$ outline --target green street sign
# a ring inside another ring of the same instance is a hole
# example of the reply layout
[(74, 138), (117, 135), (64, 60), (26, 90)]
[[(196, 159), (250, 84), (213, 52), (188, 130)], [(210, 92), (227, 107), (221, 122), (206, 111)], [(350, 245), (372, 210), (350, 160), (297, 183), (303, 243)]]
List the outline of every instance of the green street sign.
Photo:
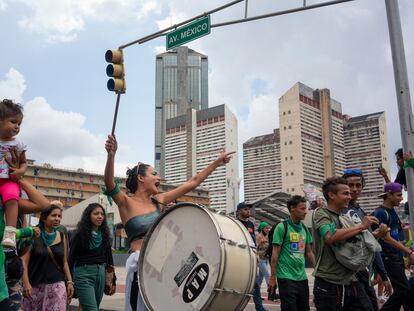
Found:
[(167, 34), (166, 39), (166, 49), (168, 50), (174, 48), (183, 44), (197, 39), (203, 36), (210, 34), (211, 27), (210, 26), (210, 15), (201, 18), (193, 22), (175, 30)]

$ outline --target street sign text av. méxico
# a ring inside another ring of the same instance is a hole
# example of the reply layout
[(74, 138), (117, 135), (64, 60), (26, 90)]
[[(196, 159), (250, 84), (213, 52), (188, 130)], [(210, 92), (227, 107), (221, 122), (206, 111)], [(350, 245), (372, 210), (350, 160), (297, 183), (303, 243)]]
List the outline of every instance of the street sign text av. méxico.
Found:
[(167, 34), (166, 39), (166, 49), (168, 50), (174, 48), (183, 44), (199, 38), (206, 35), (210, 34), (210, 15), (201, 18), (193, 22), (175, 30)]

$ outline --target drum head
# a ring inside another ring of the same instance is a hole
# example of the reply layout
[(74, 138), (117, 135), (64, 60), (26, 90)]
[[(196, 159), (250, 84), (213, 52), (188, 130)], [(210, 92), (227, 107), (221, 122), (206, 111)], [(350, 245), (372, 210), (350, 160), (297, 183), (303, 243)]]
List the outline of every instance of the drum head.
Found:
[(141, 292), (145, 302), (150, 310), (162, 311), (166, 310), (171, 311), (202, 310), (208, 305), (214, 295), (214, 290), (221, 275), (221, 264), (222, 250), (219, 237), (218, 228), (210, 214), (206, 209), (193, 205), (186, 204), (174, 207), (162, 214), (148, 234), (141, 251), (139, 263), (139, 279)]

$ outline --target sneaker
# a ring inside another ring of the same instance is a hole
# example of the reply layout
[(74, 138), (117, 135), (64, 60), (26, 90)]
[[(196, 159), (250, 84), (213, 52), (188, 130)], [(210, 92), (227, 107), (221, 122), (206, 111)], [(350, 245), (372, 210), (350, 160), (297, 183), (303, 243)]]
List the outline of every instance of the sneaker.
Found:
[(12, 248), (16, 248), (16, 228), (11, 226), (6, 226), (4, 232), (4, 234), (3, 239), (1, 244), (5, 247)]

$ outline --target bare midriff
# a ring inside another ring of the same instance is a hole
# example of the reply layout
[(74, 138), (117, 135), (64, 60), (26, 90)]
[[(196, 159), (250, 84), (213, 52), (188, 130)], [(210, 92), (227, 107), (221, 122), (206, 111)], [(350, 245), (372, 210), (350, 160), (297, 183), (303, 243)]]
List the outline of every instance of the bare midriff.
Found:
[(130, 245), (130, 249), (134, 252), (141, 249), (144, 239), (140, 239), (132, 241)]

